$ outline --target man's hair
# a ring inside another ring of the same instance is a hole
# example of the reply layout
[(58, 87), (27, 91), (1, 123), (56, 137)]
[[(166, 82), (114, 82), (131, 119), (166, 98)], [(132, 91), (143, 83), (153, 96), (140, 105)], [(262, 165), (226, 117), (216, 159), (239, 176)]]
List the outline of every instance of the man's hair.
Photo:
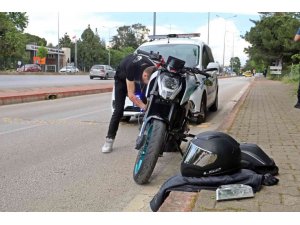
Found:
[(147, 75), (147, 79), (150, 79), (151, 74), (155, 72), (156, 70), (157, 72), (157, 67), (155, 66), (151, 66), (147, 67), (144, 71)]

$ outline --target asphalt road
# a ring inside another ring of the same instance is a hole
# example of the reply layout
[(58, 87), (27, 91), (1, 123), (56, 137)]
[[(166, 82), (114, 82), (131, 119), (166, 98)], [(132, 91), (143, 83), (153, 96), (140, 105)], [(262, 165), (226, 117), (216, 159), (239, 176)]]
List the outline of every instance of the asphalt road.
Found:
[[(150, 211), (149, 202), (166, 179), (178, 173), (181, 157), (179, 153), (169, 153), (160, 158), (152, 176), (150, 184), (142, 186), (135, 184), (132, 178), (132, 171), (137, 152), (133, 149), (138, 130), (138, 120), (133, 120), (129, 123), (121, 123), (113, 152), (109, 154), (102, 154), (101, 149), (106, 133), (111, 113), (110, 104), (111, 93), (99, 94), (28, 103), (1, 106), (0, 119), (0, 211), (56, 211), (95, 212)], [(228, 79), (221, 79), (219, 94), (219, 111), (209, 114), (207, 122), (198, 126), (192, 126), (192, 131), (197, 132), (215, 129), (223, 120), (251, 80), (243, 77)]]
[(33, 75), (28, 74), (24, 75), (0, 75), (0, 90), (10, 89), (15, 88), (15, 89), (24, 88), (47, 87), (51, 87), (56, 86), (61, 87), (61, 86), (84, 85), (102, 84), (113, 83), (114, 79), (102, 80), (96, 78), (92, 80), (89, 77), (89, 75)]

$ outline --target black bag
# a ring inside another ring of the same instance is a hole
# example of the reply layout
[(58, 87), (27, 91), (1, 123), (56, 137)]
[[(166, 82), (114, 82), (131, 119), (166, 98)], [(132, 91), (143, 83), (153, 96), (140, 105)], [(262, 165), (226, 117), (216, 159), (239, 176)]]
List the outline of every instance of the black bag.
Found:
[(279, 170), (275, 163), (273, 159), (268, 156), (259, 146), (255, 144), (246, 143), (242, 143), (240, 144), (241, 154), (241, 165), (243, 169), (249, 169), (254, 171), (259, 174), (265, 174), (269, 173), (272, 175), (277, 175)]

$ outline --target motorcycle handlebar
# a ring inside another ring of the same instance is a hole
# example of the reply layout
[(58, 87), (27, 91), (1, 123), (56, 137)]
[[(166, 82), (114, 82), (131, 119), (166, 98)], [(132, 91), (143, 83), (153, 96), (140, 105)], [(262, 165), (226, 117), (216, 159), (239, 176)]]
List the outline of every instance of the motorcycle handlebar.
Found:
[(188, 67), (184, 67), (183, 72), (190, 72), (194, 74), (200, 74), (206, 76), (207, 78), (212, 76), (208, 73), (206, 72), (208, 71), (212, 71), (216, 69), (208, 69), (204, 71), (201, 70), (197, 68)]

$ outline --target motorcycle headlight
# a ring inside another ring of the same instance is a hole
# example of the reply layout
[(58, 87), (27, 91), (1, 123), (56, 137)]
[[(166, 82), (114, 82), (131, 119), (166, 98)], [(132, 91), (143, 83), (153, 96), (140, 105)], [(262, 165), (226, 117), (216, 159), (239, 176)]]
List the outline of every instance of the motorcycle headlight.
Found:
[(162, 80), (162, 82), (165, 88), (172, 90), (178, 89), (179, 87), (179, 80), (177, 78), (166, 76), (164, 76)]
[(180, 81), (178, 77), (174, 77), (165, 74), (161, 79), (159, 83), (160, 89), (160, 95), (165, 99), (170, 99), (170, 100), (174, 99), (181, 89), (181, 85)]

